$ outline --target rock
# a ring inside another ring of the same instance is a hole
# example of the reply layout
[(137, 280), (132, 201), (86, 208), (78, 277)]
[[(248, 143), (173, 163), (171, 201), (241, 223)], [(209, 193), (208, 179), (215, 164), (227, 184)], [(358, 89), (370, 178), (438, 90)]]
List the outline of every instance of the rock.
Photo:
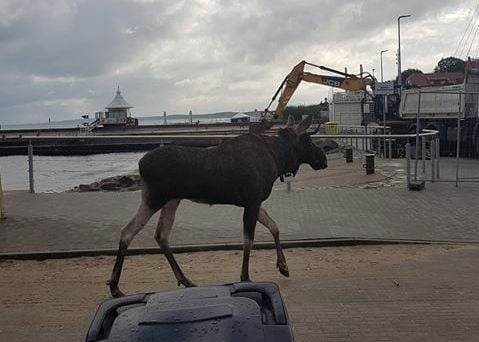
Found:
[(118, 178), (117, 176), (116, 182), (123, 188), (127, 188), (133, 185), (134, 184), (134, 180), (129, 176), (119, 176)]
[(318, 143), (317, 141), (317, 145), (320, 147), (327, 153), (331, 151), (336, 150), (338, 147), (338, 143), (332, 139), (320, 139)]
[(83, 192), (98, 191), (100, 190), (98, 182), (95, 182), (91, 184), (80, 184), (77, 189), (78, 189), (79, 192)]
[(105, 178), (100, 181), (89, 184), (81, 184), (73, 189), (73, 191), (83, 192), (96, 191), (136, 191), (141, 189), (141, 180), (139, 174), (135, 174), (131, 175), (123, 175)]
[(121, 190), (121, 186), (119, 182), (109, 181), (111, 182), (101, 182), (100, 187), (101, 190), (116, 191), (117, 191)]

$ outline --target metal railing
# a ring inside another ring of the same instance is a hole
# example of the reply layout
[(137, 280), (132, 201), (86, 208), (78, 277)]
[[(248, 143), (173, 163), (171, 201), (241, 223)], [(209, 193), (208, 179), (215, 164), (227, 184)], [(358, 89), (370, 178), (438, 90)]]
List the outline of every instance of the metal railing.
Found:
[(1, 173), (0, 175), (0, 220), (5, 219), (5, 214), (3, 198), (3, 191), (1, 179)]
[[(380, 141), (385, 140), (389, 141), (389, 159), (392, 155), (391, 148), (393, 140), (404, 140), (405, 144), (406, 172), (406, 185), (408, 189), (411, 183), (411, 176), (416, 181), (421, 179), (433, 182), (437, 181), (440, 175), (440, 154), (439, 131), (433, 130), (424, 130), (420, 133), (416, 134), (377, 134), (373, 135), (355, 134), (340, 134), (314, 135), (313, 138), (319, 138), (341, 139), (347, 142), (356, 142), (356, 147), (361, 146), (371, 146), (374, 141)], [(420, 141), (422, 147), (421, 150), (422, 169), (419, 175), (419, 155), (417, 147), (414, 157), (414, 171), (412, 175), (411, 170), (411, 163), (412, 157), (411, 150), (411, 140)], [(428, 155), (431, 163), (431, 179), (426, 179), (426, 155)], [(363, 152), (371, 152), (371, 150), (363, 149)], [(378, 151), (373, 151), (375, 154), (380, 155)], [(360, 145), (357, 140), (361, 141)], [(377, 128), (382, 129), (382, 127)]]
[[(387, 126), (375, 126), (371, 125), (367, 126), (361, 125), (333, 125), (338, 134), (333, 134), (326, 132), (326, 137), (339, 136), (344, 136), (341, 138), (335, 138), (342, 144), (351, 146), (364, 151), (372, 152), (384, 158), (392, 159), (393, 155), (393, 145), (394, 139), (392, 136), (391, 127)], [(356, 136), (368, 136), (368, 139), (361, 139)], [(387, 135), (387, 138), (381, 138), (378, 136), (384, 136)]]
[[(385, 128), (381, 127), (366, 127), (362, 126), (354, 127), (348, 126), (349, 134), (317, 134), (311, 137), (318, 139), (330, 139), (339, 140), (341, 144), (349, 145), (354, 147), (359, 151), (366, 153), (372, 153), (385, 159), (391, 159), (394, 154), (400, 157), (405, 157), (407, 168), (406, 186), (409, 187), (411, 179), (426, 179), (425, 173), (426, 167), (426, 153), (422, 153), (422, 173), (419, 175), (418, 158), (414, 157), (415, 161), (414, 168), (414, 173), (411, 173), (411, 141), (416, 138), (416, 134), (391, 134), (390, 130), (385, 134), (378, 134)], [(437, 180), (440, 174), (439, 131), (425, 130), (418, 135), (424, 151), (428, 151), (431, 161), (431, 177), (429, 180), (433, 182)], [(35, 193), (34, 164), (34, 144), (36, 139), (78, 139), (77, 136), (46, 137), (28, 136), (21, 137), (28, 141), (28, 161), (29, 189), (31, 193)], [(124, 135), (120, 136), (102, 136), (101, 139), (116, 139), (120, 138), (137, 139), (151, 139), (156, 141), (160, 140), (165, 143), (169, 143), (169, 137), (161, 137), (149, 135), (141, 136), (135, 136)], [(212, 138), (229, 139), (237, 135), (211, 135)], [(89, 136), (82, 136), (81, 139), (94, 139), (97, 137)], [(369, 134), (357, 134), (353, 132), (362, 130)], [(181, 137), (191, 138), (194, 136), (188, 135), (182, 135)], [(405, 150), (401, 147), (404, 142)], [(397, 151), (392, 150), (394, 145)]]
[[(469, 115), (471, 115), (471, 110), (476, 112), (477, 116), (477, 107), (479, 104), (479, 92), (463, 91), (457, 91), (443, 90), (439, 91), (429, 90), (419, 90), (418, 93), (416, 121), (416, 132), (418, 132), (421, 124), (421, 119), (425, 119), (421, 115), (421, 94), (435, 94), (458, 95), (458, 107), (459, 109), (456, 116), (450, 116), (450, 120), (456, 120), (456, 136), (455, 147), (454, 145), (456, 163), (455, 168), (455, 175), (454, 179), (442, 179), (441, 182), (454, 182), (456, 187), (462, 182), (479, 182), (479, 176), (463, 177), (460, 176), (461, 165), (460, 164), (460, 157), (464, 150), (464, 155), (470, 157), (478, 153), (473, 145), (474, 141), (473, 132), (468, 132), (472, 135), (463, 137), (462, 132), (461, 122), (465, 121), (466, 115), (469, 111)], [(449, 133), (445, 140), (446, 145), (450, 145), (449, 140)], [(418, 152), (418, 140), (416, 137), (416, 155)], [(473, 127), (464, 127), (465, 131), (470, 131)], [(440, 141), (435, 143), (439, 145)], [(468, 98), (470, 102), (466, 102)], [(474, 102), (474, 96), (476, 97)]]

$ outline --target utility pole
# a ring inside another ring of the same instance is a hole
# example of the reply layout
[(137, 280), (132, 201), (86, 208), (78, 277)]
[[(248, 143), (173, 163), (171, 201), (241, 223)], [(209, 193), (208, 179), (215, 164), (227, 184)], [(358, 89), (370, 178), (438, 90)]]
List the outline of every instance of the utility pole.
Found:
[(381, 50), (380, 53), (380, 68), (381, 78), (381, 82), (383, 82), (383, 54), (384, 52), (388, 52), (388, 50)]
[(411, 15), (402, 15), (397, 18), (398, 28), (398, 53), (397, 57), (398, 61), (398, 87), (400, 90), (401, 92), (402, 86), (401, 67), (401, 54), (400, 35), (400, 19), (405, 18), (411, 17)]

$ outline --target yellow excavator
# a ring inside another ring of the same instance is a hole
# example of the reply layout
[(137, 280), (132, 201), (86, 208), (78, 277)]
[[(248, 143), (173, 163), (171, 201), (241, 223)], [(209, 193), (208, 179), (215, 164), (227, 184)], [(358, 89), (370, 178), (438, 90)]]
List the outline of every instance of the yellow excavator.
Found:
[[(271, 127), (277, 119), (281, 117), (290, 99), (301, 82), (303, 81), (325, 85), (352, 91), (365, 90), (367, 86), (374, 87), (375, 82), (375, 78), (368, 73), (363, 77), (339, 71), (323, 66), (316, 65), (305, 61), (300, 61), (285, 78), (273, 96), (271, 101), (263, 114), (259, 124), (250, 126), (250, 131), (257, 133), (262, 132)], [(305, 65), (316, 67), (326, 71), (342, 75), (343, 77), (324, 75), (319, 75), (304, 71)], [(270, 107), (280, 93), (280, 97), (276, 108), (272, 115), (268, 115)]]

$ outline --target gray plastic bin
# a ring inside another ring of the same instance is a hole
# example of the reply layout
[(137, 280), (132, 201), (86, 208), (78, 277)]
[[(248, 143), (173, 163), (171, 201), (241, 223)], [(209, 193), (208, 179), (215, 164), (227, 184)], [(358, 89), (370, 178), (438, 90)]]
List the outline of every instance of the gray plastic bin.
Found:
[(138, 294), (105, 301), (98, 309), (86, 337), (86, 342), (107, 341), (138, 341), (165, 342), (182, 341), (213, 342), (217, 341), (234, 342), (252, 341), (283, 342), (294, 341), (292, 331), (286, 310), (277, 285), (269, 282), (246, 282), (220, 286), (196, 287), (160, 293)]

